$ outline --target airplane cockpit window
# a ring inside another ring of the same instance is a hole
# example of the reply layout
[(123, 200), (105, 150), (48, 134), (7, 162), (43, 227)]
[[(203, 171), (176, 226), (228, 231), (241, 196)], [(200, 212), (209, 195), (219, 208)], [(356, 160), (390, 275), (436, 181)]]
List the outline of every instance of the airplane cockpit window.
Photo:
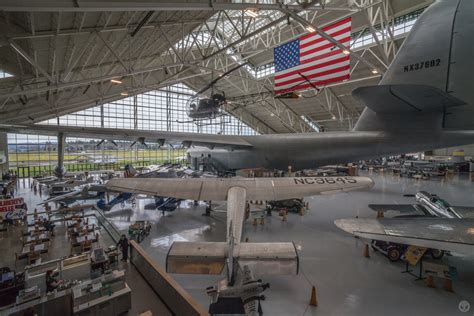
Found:
[(442, 207), (446, 208), (450, 207), (450, 204), (444, 200), (440, 199), (439, 198), (436, 202), (436, 204), (437, 204)]

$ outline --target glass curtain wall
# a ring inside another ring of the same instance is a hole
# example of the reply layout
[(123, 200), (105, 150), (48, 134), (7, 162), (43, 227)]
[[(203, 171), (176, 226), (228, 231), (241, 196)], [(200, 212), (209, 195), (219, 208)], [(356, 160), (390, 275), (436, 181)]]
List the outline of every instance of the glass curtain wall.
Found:
[[(237, 135), (254, 135), (258, 133), (241, 121), (230, 115), (224, 115), (211, 120), (193, 121), (187, 116), (188, 101), (195, 92), (182, 84), (177, 84), (169, 87), (126, 98), (42, 122), (41, 124), (132, 129)], [(70, 171), (118, 169), (129, 162), (137, 167), (168, 162), (186, 162), (186, 149), (177, 144), (170, 146), (166, 145), (162, 147), (151, 141), (145, 145), (133, 142), (121, 141), (110, 142), (99, 139), (67, 138), (65, 149), (65, 166)], [(51, 174), (57, 164), (57, 137), (33, 135), (9, 134), (9, 157), (10, 169), (14, 170), (22, 177)]]

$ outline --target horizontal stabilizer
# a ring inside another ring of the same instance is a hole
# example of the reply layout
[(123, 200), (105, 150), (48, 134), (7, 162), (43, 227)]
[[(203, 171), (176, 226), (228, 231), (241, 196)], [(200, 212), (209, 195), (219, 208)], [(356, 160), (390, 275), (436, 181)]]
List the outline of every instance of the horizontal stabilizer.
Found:
[(230, 188), (235, 187), (240, 187), (246, 190), (247, 195), (246, 200), (284, 200), (294, 198), (298, 198), (320, 194), (329, 194), (341, 192), (345, 192), (372, 187), (374, 183), (369, 177), (286, 177), (276, 178), (182, 178), (176, 179), (116, 178), (109, 180), (106, 185), (109, 190), (124, 192), (143, 194), (155, 196), (173, 197), (183, 199), (214, 201), (223, 201), (227, 200), (227, 195)]
[(192, 274), (221, 274), (226, 262), (226, 259), (228, 251), (228, 243), (224, 242), (174, 242), (169, 250), (166, 260), (166, 271), (169, 273)]
[(462, 105), (466, 103), (440, 90), (431, 86), (417, 85), (379, 85), (377, 86), (370, 86), (357, 88), (352, 93), (352, 95), (370, 109), (377, 113), (419, 112), (442, 111), (446, 108)]
[(345, 231), (354, 235), (364, 238), (410, 245), (429, 248), (470, 254), (474, 253), (474, 220), (462, 219), (438, 218), (388, 218), (384, 219), (340, 219), (335, 221), (336, 226)]
[[(224, 268), (228, 254), (228, 243), (222, 242), (174, 242), (168, 253), (166, 263), (166, 270), (170, 273), (193, 274), (220, 274)], [(280, 275), (297, 274), (299, 266), (299, 258), (294, 244), (290, 242), (282, 243), (242, 243), (234, 245), (234, 259), (237, 259), (241, 266), (247, 265), (255, 275)]]
[(241, 266), (247, 265), (254, 274), (258, 276), (273, 275), (294, 275), (298, 274), (299, 268), (299, 257), (295, 245), (291, 242), (262, 242), (260, 243), (242, 243), (236, 246), (236, 255), (239, 259), (238, 261)]

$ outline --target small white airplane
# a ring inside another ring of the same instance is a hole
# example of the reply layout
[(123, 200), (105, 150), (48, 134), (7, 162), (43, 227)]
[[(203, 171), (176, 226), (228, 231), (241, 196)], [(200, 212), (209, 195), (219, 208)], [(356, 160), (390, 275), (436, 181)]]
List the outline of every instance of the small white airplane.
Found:
[(358, 219), (339, 219), (335, 221), (336, 226), (349, 233), (362, 238), (401, 244), (461, 253), (473, 255), (474, 251), (474, 220), (470, 219), (440, 218), (442, 217), (420, 217), (416, 218), (406, 218)]
[(319, 194), (331, 194), (373, 187), (374, 182), (368, 177), (289, 177), (285, 178), (133, 178), (122, 179), (118, 178), (111, 179), (106, 185), (109, 190), (183, 199), (210, 201), (227, 201), (227, 242), (174, 242), (167, 255), (166, 266), (167, 272), (174, 273), (203, 274), (221, 274), (226, 266), (226, 278), (213, 287), (207, 288), (207, 292), (211, 297), (210, 313), (215, 314), (245, 312), (246, 315), (258, 315), (262, 307), (256, 303), (265, 298), (260, 294), (269, 286), (260, 280), (255, 280), (252, 274), (263, 275), (285, 275), (298, 273), (298, 255), (295, 245), (291, 242), (245, 242), (241, 242), (247, 200), (283, 200)]

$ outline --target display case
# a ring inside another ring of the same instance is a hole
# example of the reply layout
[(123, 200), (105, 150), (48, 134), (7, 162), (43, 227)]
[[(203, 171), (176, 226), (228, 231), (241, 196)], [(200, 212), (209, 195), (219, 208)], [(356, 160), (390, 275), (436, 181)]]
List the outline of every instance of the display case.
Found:
[(131, 307), (131, 291), (125, 281), (125, 274), (124, 270), (120, 271), (115, 270), (110, 273), (102, 275), (101, 277), (93, 280), (88, 280), (75, 287), (72, 289), (73, 301), (73, 311), (75, 315), (116, 315), (127, 312)]

